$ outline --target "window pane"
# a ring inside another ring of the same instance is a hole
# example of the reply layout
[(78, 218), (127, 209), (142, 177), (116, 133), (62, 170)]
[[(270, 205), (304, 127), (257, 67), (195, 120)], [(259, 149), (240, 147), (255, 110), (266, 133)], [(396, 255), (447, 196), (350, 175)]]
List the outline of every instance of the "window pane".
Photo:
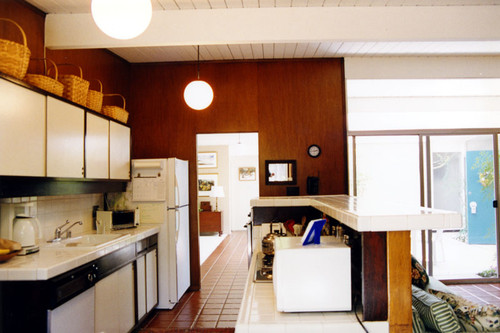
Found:
[(356, 137), (356, 160), (357, 196), (383, 198), (388, 201), (403, 202), (420, 206), (419, 155), (418, 136), (374, 136), (370, 137)]
[(423, 79), (419, 80), (348, 80), (346, 88), (348, 112), (348, 131), (377, 130), (430, 129), (475, 128), (495, 128), (500, 127), (500, 79)]

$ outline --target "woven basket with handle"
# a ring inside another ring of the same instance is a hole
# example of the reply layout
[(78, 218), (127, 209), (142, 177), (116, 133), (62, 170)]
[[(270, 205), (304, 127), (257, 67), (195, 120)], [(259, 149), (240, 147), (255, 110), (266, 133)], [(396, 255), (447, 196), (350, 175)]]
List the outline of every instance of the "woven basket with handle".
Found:
[(104, 105), (102, 108), (102, 113), (125, 124), (127, 123), (129, 113), (125, 110), (126, 104), (125, 98), (122, 95), (118, 94), (104, 94), (104, 97), (119, 96), (123, 101), (123, 108), (117, 106), (111, 105)]
[(103, 89), (102, 84), (100, 80), (95, 79), (91, 81), (96, 81), (98, 82), (100, 87), (99, 91), (89, 89), (87, 95), (86, 105), (88, 108), (97, 112), (101, 112), (103, 99), (103, 95), (102, 91)]
[(28, 67), (31, 53), (27, 46), (27, 41), (25, 33), (21, 26), (14, 21), (6, 18), (0, 18), (0, 20), (12, 23), (20, 30), (23, 38), (23, 44), (4, 39), (0, 39), (0, 71), (19, 79), (23, 79), (25, 77)]
[(87, 96), (88, 91), (90, 82), (84, 79), (82, 69), (80, 66), (72, 64), (58, 64), (59, 67), (64, 66), (71, 66), (75, 68), (79, 69), (79, 76), (74, 75), (70, 74), (59, 75), (59, 80), (64, 86), (63, 97), (68, 99), (83, 106), (86, 106)]
[(49, 74), (50, 70), (54, 67), (54, 78), (46, 75), (36, 74), (26, 74), (25, 78), (24, 80), (28, 83), (58, 96), (62, 96), (64, 87), (62, 83), (58, 81), (58, 74), (57, 65), (51, 60), (47, 58), (34, 58), (33, 60), (46, 60), (53, 66), (47, 69), (47, 65), (46, 67), (45, 73)]

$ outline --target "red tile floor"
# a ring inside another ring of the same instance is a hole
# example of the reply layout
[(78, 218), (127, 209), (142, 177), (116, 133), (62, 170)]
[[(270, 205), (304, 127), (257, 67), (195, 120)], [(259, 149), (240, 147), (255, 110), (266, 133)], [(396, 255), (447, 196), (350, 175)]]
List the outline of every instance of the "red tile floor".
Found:
[(201, 291), (187, 292), (172, 310), (156, 310), (152, 317), (146, 322), (142, 326), (137, 332), (142, 333), (187, 332), (233, 332), (236, 322), (248, 273), (247, 240), (246, 231), (237, 231), (229, 234), (201, 266)]
[(500, 306), (500, 283), (492, 283), (490, 284), (471, 284), (451, 285), (447, 286), (456, 294), (476, 303), (481, 304), (492, 304)]

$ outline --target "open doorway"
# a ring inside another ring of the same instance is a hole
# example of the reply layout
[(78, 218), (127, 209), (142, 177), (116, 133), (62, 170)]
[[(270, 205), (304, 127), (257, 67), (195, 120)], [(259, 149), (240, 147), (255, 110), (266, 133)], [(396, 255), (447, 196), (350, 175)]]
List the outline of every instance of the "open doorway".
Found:
[(259, 196), (259, 181), (258, 133), (218, 133), (216, 134), (197, 134), (197, 141), (198, 165), (197, 171), (198, 179), (198, 204), (200, 231), (200, 264), (202, 264), (217, 247), (224, 238), (233, 231), (243, 230), (249, 219), (248, 215), (250, 211), (250, 200)]

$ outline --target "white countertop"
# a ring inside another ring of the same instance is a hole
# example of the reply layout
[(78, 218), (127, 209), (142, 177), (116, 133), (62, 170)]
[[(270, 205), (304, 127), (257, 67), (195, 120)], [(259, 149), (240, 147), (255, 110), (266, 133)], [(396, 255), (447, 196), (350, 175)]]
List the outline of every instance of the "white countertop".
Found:
[[(343, 332), (358, 333), (364, 332), (363, 327), (359, 324), (353, 311), (347, 312), (315, 312), (287, 313), (276, 311), (273, 283), (257, 283), (253, 282), (253, 275), (255, 270), (256, 260), (256, 254), (254, 253), (250, 267), (244, 294), (241, 305), (234, 333), (302, 333), (304, 332), (311, 333)], [(363, 325), (372, 333), (385, 333), (389, 332), (389, 323), (385, 321), (383, 322), (363, 322)], [(358, 315), (361, 319), (362, 316), (358, 309)]]
[(359, 232), (384, 231), (421, 230), (432, 229), (462, 229), (462, 219), (460, 214), (456, 212), (434, 209), (394, 202), (343, 195), (328, 195), (326, 196), (302, 196), (280, 197), (262, 197), (251, 200), (251, 207), (278, 207), (311, 206)]
[(6, 262), (0, 263), (0, 281), (31, 280), (46, 280), (99, 258), (105, 255), (131, 244), (155, 234), (159, 232), (159, 227), (155, 225), (141, 225), (136, 228), (126, 229), (111, 232), (111, 233), (128, 234), (105, 247), (87, 248), (63, 248), (51, 247), (50, 244), (40, 244), (40, 251), (36, 253), (23, 256), (16, 256)]

